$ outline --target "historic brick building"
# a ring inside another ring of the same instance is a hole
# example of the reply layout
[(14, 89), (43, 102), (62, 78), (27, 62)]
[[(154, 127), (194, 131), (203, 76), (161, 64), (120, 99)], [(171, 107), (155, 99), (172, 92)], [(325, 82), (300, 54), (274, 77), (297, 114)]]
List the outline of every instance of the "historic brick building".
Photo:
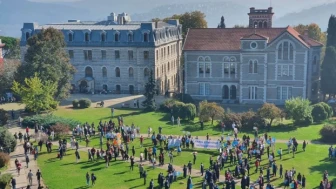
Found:
[(271, 102), (277, 104), (284, 104), (285, 100), (290, 98), (299, 96), (313, 100), (317, 100), (318, 96), (320, 69), (320, 57), (322, 44), (308, 37), (309, 34), (301, 35), (291, 27), (275, 28), (272, 27), (272, 8), (264, 9), (259, 9), (251, 8), (249, 14), (249, 28), (233, 28), (219, 29), (215, 28), (199, 29), (190, 29), (185, 40), (184, 48), (185, 70), (185, 82), (184, 91), (196, 99), (220, 100), (224, 103), (235, 103), (260, 104), (266, 102)]
[(21, 53), (23, 58), (26, 51), (26, 40), (31, 36), (39, 32), (44, 28), (52, 27), (60, 30), (64, 35), (67, 46), (66, 50), (69, 54), (72, 64), (77, 70), (72, 83), (75, 90), (81, 92), (94, 91), (98, 92), (103, 90), (110, 91), (114, 93), (131, 93), (129, 94), (142, 93), (144, 90), (144, 86), (148, 79), (151, 69), (158, 84), (158, 90), (162, 93), (168, 91), (179, 91), (181, 85), (180, 78), (180, 62), (182, 50), (182, 25), (180, 25), (178, 20), (169, 20), (166, 22), (141, 22), (131, 21), (130, 15), (123, 13), (118, 15), (111, 13), (107, 18), (107, 20), (98, 22), (92, 21), (69, 20), (67, 23), (38, 25), (37, 23), (24, 23), (22, 30), (21, 45)]

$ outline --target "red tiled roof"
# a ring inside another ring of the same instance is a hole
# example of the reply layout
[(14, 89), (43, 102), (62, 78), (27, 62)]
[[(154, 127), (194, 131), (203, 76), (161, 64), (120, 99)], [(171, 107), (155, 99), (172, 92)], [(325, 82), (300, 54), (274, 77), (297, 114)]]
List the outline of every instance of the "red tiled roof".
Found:
[(285, 32), (289, 33), (304, 45), (308, 47), (313, 46), (320, 46), (323, 45), (311, 39), (305, 39), (295, 30), (289, 26), (285, 28), (231, 28), (221, 29), (213, 28), (193, 29), (189, 29), (185, 42), (183, 50), (187, 51), (192, 50), (196, 51), (200, 50), (207, 51), (240, 51), (240, 47), (241, 45), (240, 40), (246, 38), (255, 39), (263, 39), (268, 38), (268, 43), (270, 43), (281, 35)]
[(255, 33), (249, 35), (247, 35), (241, 38), (242, 40), (246, 39), (247, 40), (267, 40), (268, 38), (259, 34)]

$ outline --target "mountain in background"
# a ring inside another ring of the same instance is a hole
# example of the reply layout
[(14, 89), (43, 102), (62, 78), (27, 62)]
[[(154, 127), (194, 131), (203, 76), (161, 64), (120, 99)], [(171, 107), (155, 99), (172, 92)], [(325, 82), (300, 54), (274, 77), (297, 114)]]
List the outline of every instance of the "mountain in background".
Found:
[[(20, 30), (24, 22), (36, 22), (40, 24), (65, 22), (70, 19), (74, 19), (90, 21), (98, 21), (105, 20), (108, 15), (112, 12), (118, 13), (125, 12), (130, 13), (132, 20), (145, 21), (158, 17), (162, 18), (170, 16), (174, 14), (181, 14), (188, 11), (200, 10), (206, 14), (206, 18), (209, 27), (216, 27), (218, 24), (222, 15), (224, 16), (227, 27), (231, 27), (236, 24), (247, 25), (249, 8), (253, 6), (257, 8), (266, 8), (270, 6), (269, 1), (263, 0), (202, 0), (171, 0), (167, 1), (157, 0), (146, 0), (142, 1), (136, 0), (127, 0), (115, 2), (117, 0), (81, 0), (73, 2), (42, 3), (42, 0), (0, 0), (0, 35), (19, 37), (21, 32)], [(322, 3), (331, 2), (335, 2), (336, 0), (298, 0), (294, 1), (290, 0), (282, 0), (280, 1), (273, 1), (272, 5), (275, 13), (274, 18), (274, 26), (279, 26), (283, 27), (300, 23), (307, 24), (314, 22), (320, 25), (326, 31), (329, 16), (336, 12), (336, 3), (332, 3), (327, 5), (321, 5)], [(317, 6), (312, 8), (310, 6)], [(308, 8), (305, 10), (301, 9)]]

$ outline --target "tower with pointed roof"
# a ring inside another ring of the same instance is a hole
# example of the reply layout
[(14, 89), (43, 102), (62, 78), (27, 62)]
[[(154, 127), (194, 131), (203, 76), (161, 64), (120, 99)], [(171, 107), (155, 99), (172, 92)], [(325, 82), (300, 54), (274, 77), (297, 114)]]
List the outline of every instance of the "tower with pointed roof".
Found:
[(248, 12), (249, 18), (249, 27), (252, 28), (272, 28), (272, 20), (274, 13), (273, 14), (273, 9), (274, 8), (270, 7), (267, 9), (255, 9), (255, 7), (251, 7), (250, 10), (249, 14)]

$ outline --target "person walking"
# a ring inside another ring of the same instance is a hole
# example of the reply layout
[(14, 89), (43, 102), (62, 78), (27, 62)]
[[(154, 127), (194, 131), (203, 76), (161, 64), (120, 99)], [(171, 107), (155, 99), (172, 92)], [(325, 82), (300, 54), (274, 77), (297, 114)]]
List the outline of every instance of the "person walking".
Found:
[(90, 175), (88, 171), (86, 174), (86, 183), (88, 187), (90, 183)]
[(191, 174), (192, 168), (192, 164), (190, 160), (188, 164), (188, 170), (190, 176)]
[(303, 148), (302, 146), (304, 153), (307, 145), (307, 142), (304, 140), (303, 144)]
[(75, 154), (76, 160), (76, 162), (77, 164), (80, 159), (80, 155), (77, 149), (76, 149)]
[(149, 187), (149, 189), (154, 189), (154, 181), (155, 180), (151, 179)]
[(28, 182), (31, 187), (32, 185), (32, 181), (33, 173), (30, 171), (32, 170), (30, 170), (27, 176)]
[(16, 189), (16, 180), (13, 176), (11, 179), (11, 183), (12, 189)]
[(192, 180), (190, 175), (187, 181), (187, 187), (185, 188), (189, 189), (193, 188), (192, 184)]
[(29, 160), (30, 162), (29, 157), (27, 153), (25, 158), (27, 167), (28, 169), (29, 166)]
[(95, 173), (91, 173), (91, 180), (92, 186), (94, 186), (97, 179), (95, 175), (93, 174)]
[(135, 161), (134, 163), (134, 158), (132, 155), (130, 158), (130, 170), (134, 171), (133, 170), (134, 166)]
[(42, 186), (41, 185), (41, 181), (42, 175), (39, 169), (38, 170), (36, 174), (37, 179), (38, 183), (38, 187)]

